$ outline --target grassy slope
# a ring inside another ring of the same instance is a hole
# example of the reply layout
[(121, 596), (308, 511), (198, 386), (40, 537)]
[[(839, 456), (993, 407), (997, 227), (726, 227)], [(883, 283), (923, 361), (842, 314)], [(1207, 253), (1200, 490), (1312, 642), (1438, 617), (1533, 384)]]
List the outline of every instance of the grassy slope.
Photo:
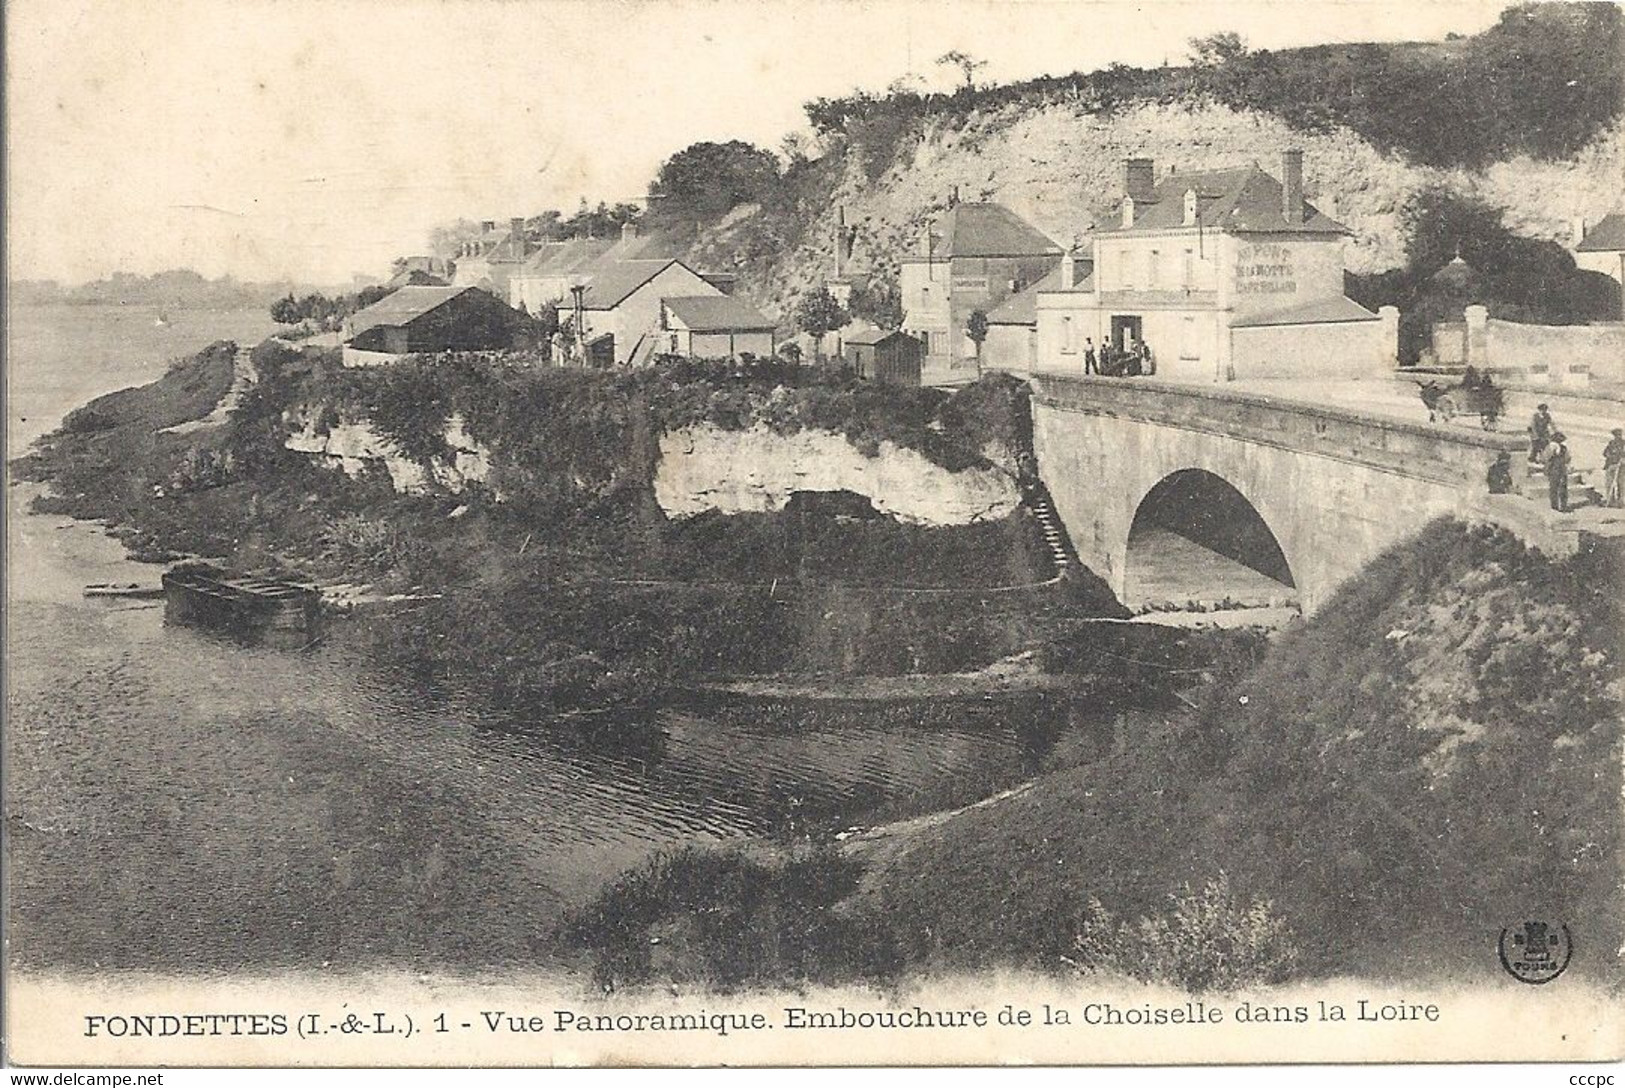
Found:
[[(1388, 971), (1394, 924), (1409, 934), (1400, 974), (1463, 969), (1480, 978), (1500, 926), (1524, 917), (1552, 917), (1583, 926), (1590, 949), (1617, 948), (1622, 627), (1618, 603), (1605, 592), (1620, 583), (1618, 551), (1553, 563), (1504, 537), (1439, 523), (1375, 563), (1310, 622), (1290, 634), (1195, 722), (1158, 735), (1132, 737), (1110, 762), (1056, 774), (1017, 798), (963, 814), (920, 835), (907, 851), (875, 861), (863, 900), (886, 916), (914, 958), (976, 964), (1015, 960), (1053, 967), (1068, 953), (1090, 895), (1122, 918), (1157, 912), (1168, 894), (1226, 871), (1239, 896), (1269, 898), (1297, 934), (1309, 973)], [(1584, 969), (1605, 972), (1608, 958), (1595, 956)]]

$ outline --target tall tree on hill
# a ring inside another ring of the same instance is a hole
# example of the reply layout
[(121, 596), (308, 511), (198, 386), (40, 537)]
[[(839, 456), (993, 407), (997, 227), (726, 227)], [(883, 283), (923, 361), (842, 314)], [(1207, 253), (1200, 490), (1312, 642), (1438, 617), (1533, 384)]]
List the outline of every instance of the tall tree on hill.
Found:
[(802, 296), (796, 307), (795, 316), (797, 326), (813, 338), (816, 356), (819, 361), (823, 360), (823, 337), (845, 325), (848, 319), (846, 312), (826, 287), (819, 287)]
[(670, 225), (713, 222), (740, 204), (762, 201), (770, 195), (779, 178), (779, 161), (769, 152), (742, 141), (734, 140), (726, 143), (700, 142), (676, 153), (662, 165), (649, 191), (649, 204), (655, 218)]

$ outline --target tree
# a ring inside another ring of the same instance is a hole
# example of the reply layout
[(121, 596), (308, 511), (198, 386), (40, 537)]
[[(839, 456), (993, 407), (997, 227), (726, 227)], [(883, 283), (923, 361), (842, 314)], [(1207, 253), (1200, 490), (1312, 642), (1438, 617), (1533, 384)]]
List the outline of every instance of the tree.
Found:
[(956, 49), (947, 52), (936, 59), (938, 65), (958, 67), (964, 76), (966, 90), (975, 90), (975, 73), (987, 66), (987, 62)]
[(980, 365), (982, 346), (986, 339), (989, 331), (989, 324), (987, 314), (979, 308), (972, 311), (967, 320), (966, 334), (975, 346), (975, 352), (978, 363)]
[(802, 296), (796, 307), (795, 318), (797, 326), (814, 338), (816, 356), (822, 361), (822, 337), (844, 326), (849, 316), (826, 287), (819, 287)]
[(1226, 31), (1189, 40), (1190, 58), (1193, 64), (1202, 67), (1216, 67), (1245, 56), (1248, 50), (1244, 39), (1235, 31)]
[(900, 292), (894, 280), (883, 279), (870, 281), (854, 290), (849, 303), (852, 315), (872, 322), (881, 329), (894, 330), (901, 326), (904, 316)]
[(270, 315), (276, 323), (286, 325), (298, 324), (301, 319), (299, 305), (291, 293), (286, 296), (275, 300), (270, 307)]
[(742, 141), (734, 140), (726, 143), (700, 142), (676, 153), (662, 165), (649, 191), (650, 208), (658, 219), (671, 224), (713, 222), (740, 204), (762, 201), (770, 195), (779, 178), (779, 161), (769, 152)]

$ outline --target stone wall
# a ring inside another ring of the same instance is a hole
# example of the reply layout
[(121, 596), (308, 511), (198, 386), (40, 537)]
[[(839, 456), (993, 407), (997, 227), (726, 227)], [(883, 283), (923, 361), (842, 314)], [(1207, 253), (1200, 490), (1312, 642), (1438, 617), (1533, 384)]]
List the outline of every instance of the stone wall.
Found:
[(710, 427), (690, 427), (662, 435), (654, 489), (657, 500), (668, 516), (684, 517), (715, 509), (725, 513), (777, 511), (799, 490), (847, 490), (867, 496), (878, 510), (905, 522), (930, 525), (960, 525), (1006, 517), (1016, 509), (1020, 496), (1013, 477), (995, 468), (978, 468), (952, 473), (914, 451), (883, 442), (877, 456), (866, 456), (842, 435), (822, 430), (806, 430), (784, 436), (761, 425), (747, 431), (725, 431)]

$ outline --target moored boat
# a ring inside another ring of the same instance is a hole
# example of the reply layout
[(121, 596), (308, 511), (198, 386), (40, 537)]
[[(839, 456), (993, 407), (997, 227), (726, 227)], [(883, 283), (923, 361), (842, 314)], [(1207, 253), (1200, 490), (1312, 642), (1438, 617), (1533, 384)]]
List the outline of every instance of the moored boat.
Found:
[(166, 622), (222, 629), (245, 641), (285, 648), (299, 648), (314, 642), (320, 634), (321, 606), (319, 590), (314, 586), (250, 574), (233, 573), (213, 564), (193, 562), (180, 565), (162, 575)]
[(165, 590), (162, 585), (155, 586), (136, 583), (97, 583), (86, 585), (83, 590), (83, 596), (90, 598), (152, 599), (164, 596)]

